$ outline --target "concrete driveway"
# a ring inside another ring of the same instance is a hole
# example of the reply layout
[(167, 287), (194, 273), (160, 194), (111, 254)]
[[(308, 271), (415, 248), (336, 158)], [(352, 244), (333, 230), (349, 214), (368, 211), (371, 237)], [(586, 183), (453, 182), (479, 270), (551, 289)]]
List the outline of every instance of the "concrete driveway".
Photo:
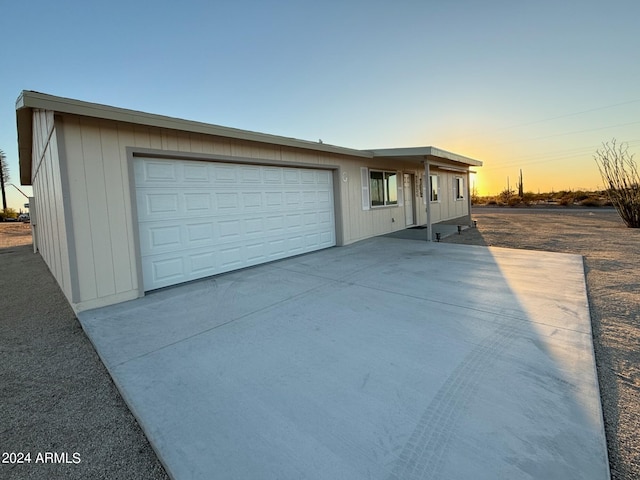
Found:
[(79, 319), (170, 475), (178, 479), (564, 479), (607, 479), (609, 475), (582, 260), (575, 255), (454, 245), (379, 237), (345, 247), (334, 248), (156, 292), (124, 304), (81, 313)]

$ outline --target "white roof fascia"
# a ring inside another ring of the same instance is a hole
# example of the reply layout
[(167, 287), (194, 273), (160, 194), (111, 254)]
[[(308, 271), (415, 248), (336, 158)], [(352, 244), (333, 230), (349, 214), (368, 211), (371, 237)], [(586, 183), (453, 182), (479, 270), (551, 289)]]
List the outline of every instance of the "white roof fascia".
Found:
[(460, 168), (453, 168), (449, 166), (443, 166), (436, 163), (436, 164), (430, 162), (430, 166), (434, 167), (440, 170), (453, 172), (460, 173), (464, 173), (468, 172), (468, 169)]
[(424, 158), (430, 156), (436, 157), (467, 165), (478, 166), (482, 166), (482, 161), (467, 157), (431, 146), (427, 146), (423, 147), (392, 148), (388, 149), (378, 149), (370, 150), (375, 157), (422, 157)]
[(27, 108), (49, 110), (57, 112), (110, 120), (155, 127), (226, 137), (230, 138), (319, 151), (368, 158), (372, 157), (371, 152), (316, 142), (255, 132), (165, 116), (60, 97), (50, 95), (32, 91), (23, 91), (16, 101), (16, 110)]

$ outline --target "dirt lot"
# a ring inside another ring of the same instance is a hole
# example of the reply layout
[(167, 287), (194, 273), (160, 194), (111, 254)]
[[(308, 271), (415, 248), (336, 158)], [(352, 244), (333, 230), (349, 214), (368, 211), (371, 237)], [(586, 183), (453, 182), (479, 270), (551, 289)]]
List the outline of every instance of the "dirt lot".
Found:
[(640, 258), (640, 229), (628, 229), (613, 209), (518, 209), (485, 207), (473, 209), (473, 219), (478, 221), (477, 228), (443, 239), (447, 242), (572, 253), (583, 255), (593, 328), (594, 344), (605, 422), (612, 479), (640, 479), (640, 268), (638, 262)]
[(13, 246), (28, 245), (32, 243), (31, 228), (29, 223), (15, 222), (4, 222), (0, 224), (0, 248), (13, 247)]
[[(61, 452), (79, 452), (83, 461), (77, 465), (0, 465), (0, 478), (119, 478), (164, 479), (166, 475), (143, 434), (121, 398), (66, 301), (39, 256), (31, 254), (29, 225), (0, 223), (0, 284), (3, 306), (0, 318), (0, 415), (0, 446), (2, 451)], [(612, 479), (640, 479), (640, 267), (640, 229), (627, 229), (613, 210), (476, 208), (473, 215), (479, 227), (447, 238), (446, 242), (556, 251), (583, 255), (591, 310), (595, 350), (605, 420)]]
[[(0, 479), (168, 479), (167, 475), (134, 418), (125, 404), (70, 307), (40, 256), (33, 254), (29, 224), (13, 223), (0, 223), (0, 403), (0, 452), (31, 453), (31, 464), (0, 463)], [(35, 463), (39, 453), (67, 454), (61, 459), (70, 463)]]

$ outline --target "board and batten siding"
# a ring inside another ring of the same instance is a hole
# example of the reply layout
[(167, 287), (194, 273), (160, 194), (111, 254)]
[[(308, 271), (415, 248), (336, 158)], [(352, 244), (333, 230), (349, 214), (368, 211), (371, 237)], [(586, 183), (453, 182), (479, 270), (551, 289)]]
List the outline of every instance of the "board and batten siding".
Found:
[(426, 207), (420, 194), (418, 179), (425, 173), (413, 163), (394, 159), (383, 160), (375, 159), (373, 160), (360, 160), (352, 166), (346, 166), (345, 170), (348, 174), (349, 188), (344, 192), (348, 205), (344, 212), (348, 218), (347, 222), (349, 226), (348, 231), (344, 244), (351, 243), (371, 237), (405, 229), (405, 205), (400, 193), (397, 205), (363, 208), (363, 182), (361, 166), (369, 170), (389, 171), (398, 173), (398, 184), (402, 189), (403, 173), (413, 174), (414, 182), (414, 204), (417, 224), (426, 223)]
[[(83, 246), (74, 250), (77, 273), (77, 291), (72, 301), (73, 308), (79, 311), (136, 298), (143, 294), (143, 287), (139, 284), (137, 250), (137, 227), (133, 212), (131, 189), (132, 181), (127, 148), (149, 149), (196, 154), (232, 156), (258, 160), (335, 166), (343, 161), (340, 155), (249, 142), (151, 127), (146, 127), (70, 115), (61, 115), (58, 120), (63, 139), (70, 202), (69, 211), (75, 245)], [(336, 209), (342, 223), (345, 219), (344, 210)], [(348, 186), (341, 184), (339, 199)]]
[(127, 162), (122, 142), (127, 143), (127, 139), (121, 139), (117, 129), (103, 129), (100, 121), (64, 116), (62, 123), (62, 128), (71, 202), (70, 213), (74, 236), (74, 244), (80, 246), (75, 251), (78, 283), (74, 306), (77, 310), (96, 307), (138, 297), (135, 253), (131, 247), (131, 211), (129, 194)]
[(58, 134), (55, 123), (53, 111), (33, 110), (32, 170), (33, 202), (32, 208), (35, 212), (34, 218), (38, 220), (33, 224), (34, 240), (40, 254), (65, 295), (71, 301), (72, 296), (72, 279), (65, 217), (66, 213), (65, 208), (63, 181), (58, 148)]
[[(138, 234), (135, 213), (135, 202), (130, 153), (132, 148), (147, 151), (183, 153), (193, 159), (212, 160), (211, 156), (237, 157), (239, 161), (251, 160), (258, 162), (326, 167), (334, 170), (334, 196), (337, 245), (345, 245), (373, 236), (405, 229), (404, 207), (400, 205), (362, 210), (361, 168), (412, 173), (417, 180), (425, 173), (414, 163), (393, 159), (373, 159), (301, 148), (246, 141), (217, 136), (144, 126), (61, 113), (55, 117), (57, 135), (52, 136), (59, 141), (61, 162), (52, 154), (46, 176), (36, 180), (39, 191), (49, 184), (51, 192), (46, 198), (60, 199), (45, 216), (55, 218), (48, 227), (47, 236), (55, 235), (56, 239), (44, 240), (43, 248), (58, 251), (45, 254), (66, 286), (64, 290), (76, 311), (122, 302), (143, 295), (137, 242)], [(416, 181), (414, 202), (419, 225), (426, 222), (425, 206)], [(453, 176), (439, 171), (443, 178), (442, 196), (449, 195)], [(443, 212), (443, 208), (452, 209), (443, 201), (437, 216), (441, 218), (465, 215), (454, 210)], [(61, 185), (66, 186), (65, 205), (62, 201)], [(74, 273), (72, 281), (68, 279), (70, 267)], [(74, 237), (67, 241), (66, 230)], [(465, 202), (458, 202), (463, 209)]]
[[(432, 175), (439, 175), (440, 195), (439, 201), (431, 203), (432, 223), (455, 219), (469, 214), (467, 194), (468, 196), (468, 175), (464, 172), (457, 173), (449, 171), (441, 170), (432, 167), (431, 172)], [(454, 197), (454, 181), (455, 177), (462, 177), (464, 181), (465, 190), (463, 199), (457, 201)]]

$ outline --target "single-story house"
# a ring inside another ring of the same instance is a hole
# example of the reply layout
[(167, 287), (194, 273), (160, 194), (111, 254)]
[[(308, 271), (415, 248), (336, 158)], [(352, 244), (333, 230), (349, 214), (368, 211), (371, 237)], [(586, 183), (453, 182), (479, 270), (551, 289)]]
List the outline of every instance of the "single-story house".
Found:
[(315, 250), (342, 245), (402, 229), (470, 215), (469, 169), (483, 164), (479, 161), (433, 147), (359, 150), (167, 117), (23, 90), (16, 104), (21, 184), (34, 186), (30, 204), (35, 249), (40, 253), (76, 312), (138, 298), (148, 291)]

